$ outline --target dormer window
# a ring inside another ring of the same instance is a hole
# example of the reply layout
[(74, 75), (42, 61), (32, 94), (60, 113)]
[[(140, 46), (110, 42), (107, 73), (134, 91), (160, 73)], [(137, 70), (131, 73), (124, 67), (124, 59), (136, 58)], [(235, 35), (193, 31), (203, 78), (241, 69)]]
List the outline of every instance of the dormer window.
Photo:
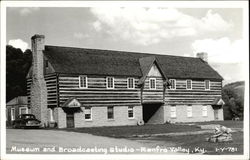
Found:
[(156, 78), (150, 78), (149, 81), (149, 89), (156, 89)]
[(87, 76), (79, 76), (79, 88), (88, 88), (87, 80)]
[(210, 90), (210, 81), (209, 80), (205, 80), (205, 90)]
[(168, 80), (170, 81), (170, 89), (174, 89), (172, 90), (176, 89), (176, 81), (177, 80), (173, 79)]
[(186, 83), (186, 88), (187, 90), (191, 90), (192, 88), (192, 80), (187, 80)]
[(114, 89), (114, 77), (107, 77), (106, 79), (106, 83), (107, 89)]

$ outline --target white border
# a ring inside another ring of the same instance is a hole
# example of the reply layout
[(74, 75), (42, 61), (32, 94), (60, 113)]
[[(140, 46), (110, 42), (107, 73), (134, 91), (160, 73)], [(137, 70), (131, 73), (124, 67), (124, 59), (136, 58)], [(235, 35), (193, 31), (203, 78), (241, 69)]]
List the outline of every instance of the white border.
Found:
[[(222, 159), (243, 160), (249, 158), (249, 107), (245, 107), (244, 112), (244, 155), (218, 155), (220, 156), (188, 155), (183, 156), (179, 155), (153, 155), (149, 154), (145, 155), (72, 155), (74, 154), (66, 155), (34, 155), (6, 154), (6, 126), (5, 107), (6, 91), (6, 82), (5, 78), (6, 72), (6, 17), (6, 7), (111, 7), (109, 6), (116, 7), (165, 7), (188, 8), (243, 8), (243, 37), (245, 44), (245, 50), (249, 51), (249, 45), (248, 47), (249, 37), (249, 19), (248, 1), (182, 1), (132, 1), (128, 2), (124, 1), (87, 1), (83, 2), (79, 1), (1, 1), (1, 107), (1, 159), (32, 159), (30, 160), (37, 159), (81, 159), (125, 159), (154, 159), (158, 160), (163, 159), (195, 159), (199, 160), (204, 158), (208, 160), (213, 159)], [(249, 80), (248, 82), (249, 74), (249, 61), (245, 65), (245, 77), (246, 81), (245, 86), (245, 106), (249, 106)]]

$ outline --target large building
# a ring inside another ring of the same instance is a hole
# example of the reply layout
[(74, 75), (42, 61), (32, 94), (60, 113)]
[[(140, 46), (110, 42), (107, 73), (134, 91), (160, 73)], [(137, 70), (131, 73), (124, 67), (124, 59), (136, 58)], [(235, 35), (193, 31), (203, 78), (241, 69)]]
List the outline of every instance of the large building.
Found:
[(46, 125), (56, 122), (59, 128), (74, 127), (109, 126), (131, 125), (135, 125), (143, 121), (150, 124), (160, 124), (168, 122), (193, 122), (202, 121), (223, 120), (223, 102), (221, 98), (222, 82), (223, 78), (208, 64), (206, 53), (199, 53), (197, 58), (143, 53), (92, 49), (52, 46), (44, 45), (45, 37), (42, 35), (34, 35), (32, 38), (33, 63), (27, 76), (28, 90), (28, 102), (31, 108), (31, 112)]

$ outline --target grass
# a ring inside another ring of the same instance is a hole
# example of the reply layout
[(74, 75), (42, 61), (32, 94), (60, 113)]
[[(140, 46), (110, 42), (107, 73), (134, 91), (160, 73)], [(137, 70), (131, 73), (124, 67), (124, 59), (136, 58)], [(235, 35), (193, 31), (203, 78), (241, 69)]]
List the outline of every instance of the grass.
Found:
[[(194, 154), (197, 151), (194, 149), (202, 149), (206, 150), (205, 154), (214, 155), (222, 155), (226, 154), (227, 155), (231, 154), (233, 155), (237, 154), (238, 155), (243, 154), (243, 132), (235, 132), (233, 133), (232, 134), (233, 142), (216, 143), (206, 142), (205, 140), (206, 138), (211, 136), (211, 134), (190, 135), (182, 136), (163, 136), (151, 137), (150, 140), (159, 141), (163, 141), (166, 143), (173, 143), (175, 144), (174, 148), (175, 147), (189, 148), (191, 154), (192, 150)], [(139, 139), (143, 141), (143, 138)]]
[(59, 129), (61, 130), (92, 134), (94, 135), (111, 137), (118, 138), (125, 138), (134, 140), (138, 140), (142, 142), (152, 141), (156, 144), (166, 144), (166, 146), (173, 145), (173, 147), (177, 147), (188, 148), (190, 151), (190, 153), (196, 153), (195, 149), (199, 148), (206, 150), (206, 154), (214, 155), (217, 154), (224, 154), (228, 155), (235, 154), (243, 154), (243, 132), (236, 132), (232, 133), (233, 142), (216, 143), (207, 142), (204, 140), (213, 134), (204, 133), (204, 134), (193, 135), (163, 136), (155, 136), (142, 138), (140, 137), (131, 137), (134, 135), (155, 134), (166, 133), (187, 132), (190, 131), (201, 131), (201, 129), (195, 125), (200, 125), (219, 124), (227, 127), (234, 128), (243, 128), (243, 121), (213, 121), (211, 122), (200, 122), (192, 123), (193, 125), (189, 125), (190, 123), (166, 124), (153, 125), (135, 126), (125, 126), (103, 127), (79, 128), (73, 128)]
[(154, 134), (165, 133), (181, 132), (192, 131), (197, 131), (202, 130), (196, 126), (183, 125), (167, 124), (156, 124), (158, 125), (154, 125), (134, 126), (129, 126), (101, 127), (80, 128), (71, 128), (61, 129), (63, 130), (76, 132), (85, 133), (89, 133), (94, 135), (111, 137), (118, 138), (123, 138), (130, 137), (134, 135)]

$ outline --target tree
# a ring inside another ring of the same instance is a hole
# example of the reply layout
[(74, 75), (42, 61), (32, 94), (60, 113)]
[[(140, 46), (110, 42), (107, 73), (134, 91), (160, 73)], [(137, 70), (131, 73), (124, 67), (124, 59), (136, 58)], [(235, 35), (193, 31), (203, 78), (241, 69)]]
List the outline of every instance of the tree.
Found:
[(7, 102), (12, 99), (18, 96), (26, 95), (26, 76), (29, 69), (31, 65), (32, 61), (32, 52), (28, 49), (23, 53), (21, 49), (18, 49), (13, 47), (9, 45), (7, 45), (6, 48), (6, 100)]

